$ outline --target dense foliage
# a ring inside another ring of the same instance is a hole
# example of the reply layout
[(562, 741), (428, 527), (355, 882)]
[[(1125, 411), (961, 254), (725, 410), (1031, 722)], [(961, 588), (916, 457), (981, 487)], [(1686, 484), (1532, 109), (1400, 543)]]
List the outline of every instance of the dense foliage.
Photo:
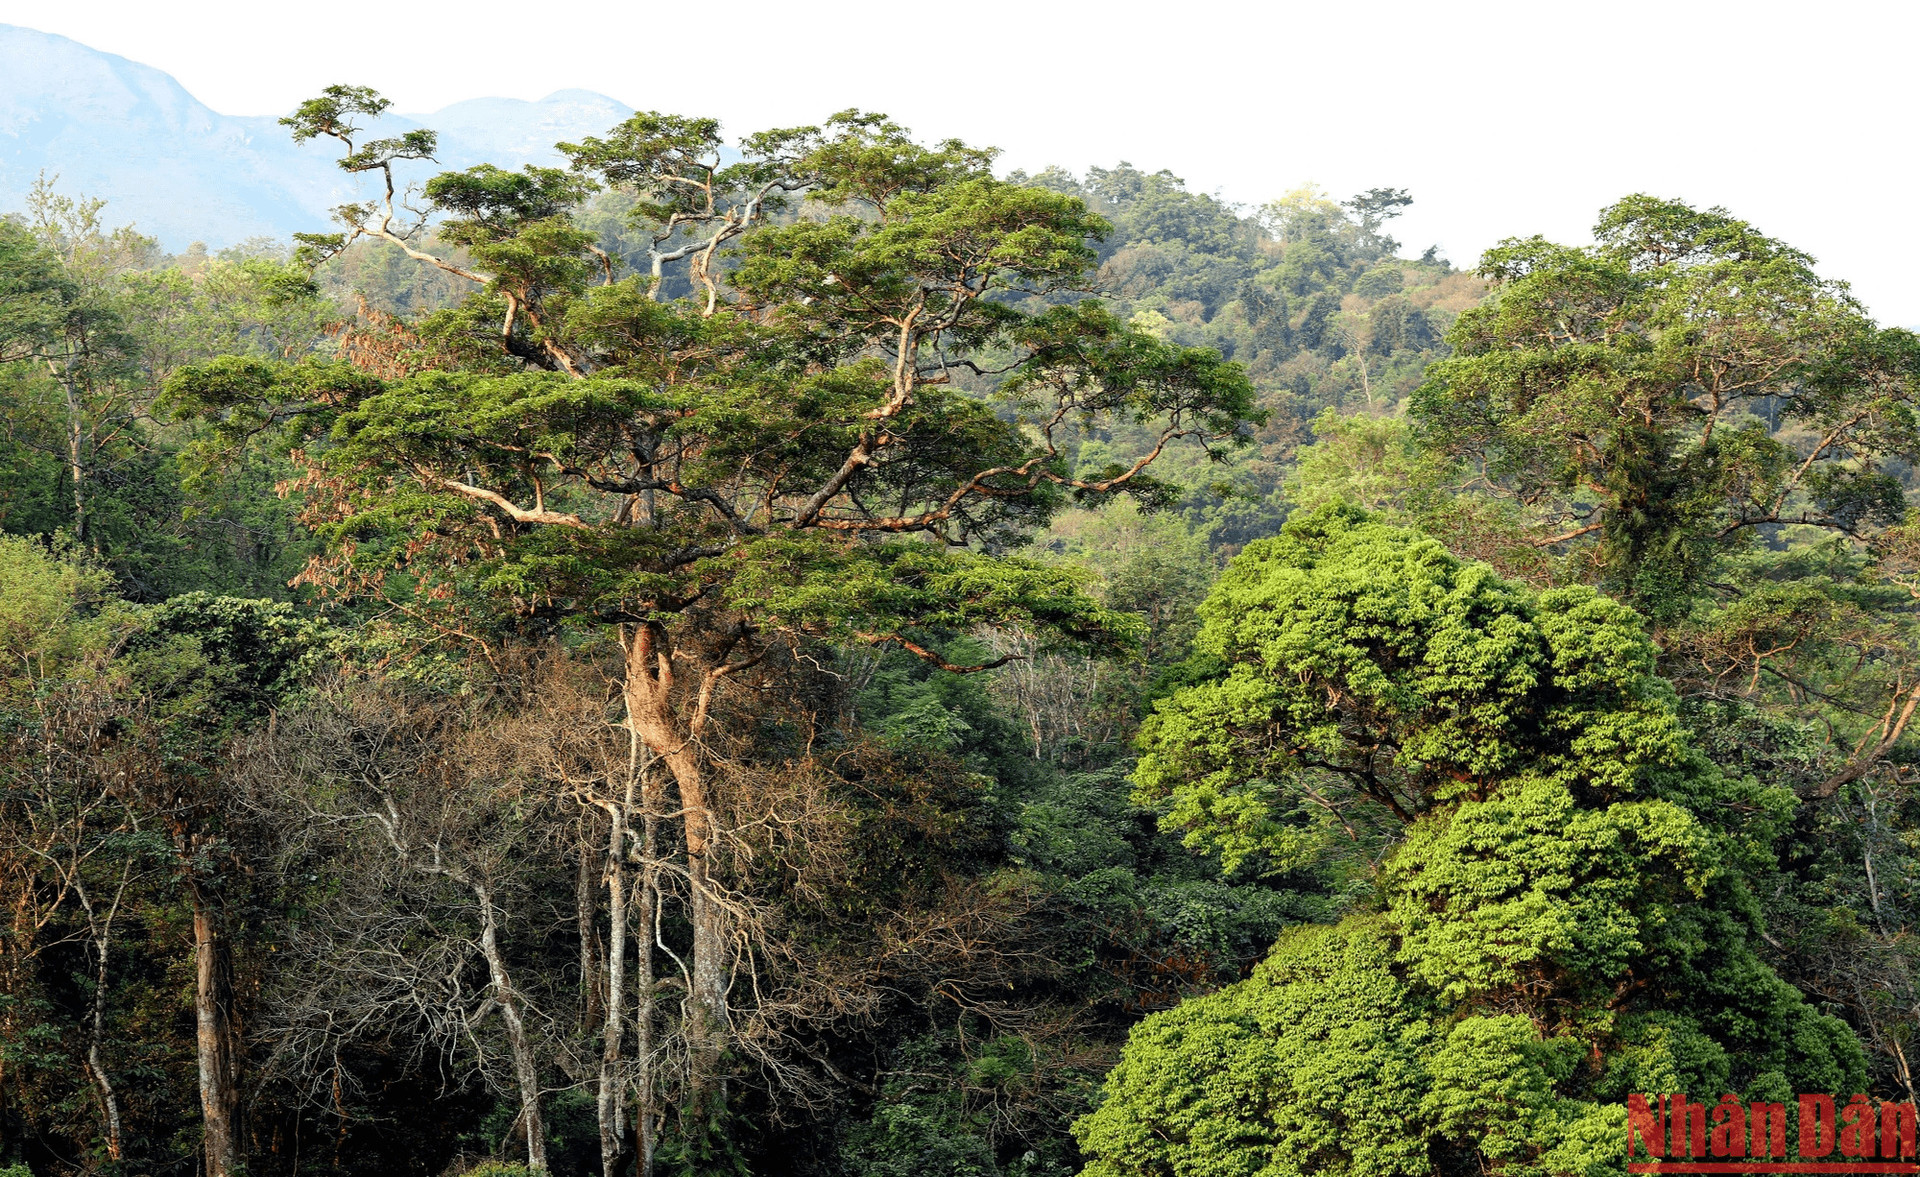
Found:
[(0, 978), (0, 1162), (35, 1173), (922, 1174), (1617, 1173), (1626, 1092), (1912, 1094), (1916, 812), (1909, 721), (1920, 705), (1920, 527), (1909, 513), (1916, 342), (1879, 327), (1805, 256), (1726, 213), (1637, 196), (1603, 211), (1593, 247), (1507, 241), (1469, 274), (1387, 235), (1408, 194), (1379, 187), (1339, 204), (1309, 186), (1247, 211), (1135, 167), (997, 175), (991, 153), (854, 112), (725, 144), (714, 121), (646, 113), (563, 150), (569, 167), (434, 173), (432, 132), (380, 138), (381, 96), (334, 86), (286, 119), (292, 135), (373, 184), (332, 233), (174, 257), (49, 186), (0, 227)]
[(1842, 1022), (1816, 1011), (1755, 954), (1763, 927), (1748, 876), (1793, 805), (1783, 788), (1727, 777), (1690, 746), (1637, 616), (1586, 586), (1529, 592), (1449, 555), (1436, 541), (1336, 509), (1290, 520), (1280, 537), (1249, 545), (1208, 596), (1198, 645), (1214, 672), (1168, 697), (1143, 732), (1142, 791), (1171, 796), (1170, 819), (1234, 859), (1255, 855), (1280, 865), (1314, 854), (1336, 825), (1358, 838), (1343, 793), (1387, 812), (1368, 833), (1381, 847), (1377, 904), (1334, 925), (1288, 932), (1250, 979), (1142, 1023), (1108, 1081), (1106, 1103), (1079, 1128), (1094, 1173), (1434, 1173), (1494, 1166), (1511, 1173), (1593, 1173), (1618, 1166), (1628, 1092), (1735, 1090), (1774, 1100), (1802, 1091), (1851, 1091), (1863, 1083), (1862, 1051)]

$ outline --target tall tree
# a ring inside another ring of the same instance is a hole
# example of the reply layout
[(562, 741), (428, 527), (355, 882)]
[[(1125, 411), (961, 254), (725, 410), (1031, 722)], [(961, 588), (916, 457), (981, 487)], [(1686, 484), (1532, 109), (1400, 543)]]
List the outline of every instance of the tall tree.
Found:
[[(1120, 325), (1095, 302), (1076, 302), (1105, 225), (1074, 198), (993, 178), (988, 153), (954, 142), (924, 147), (885, 119), (849, 112), (824, 125), (748, 136), (737, 163), (722, 166), (716, 124), (647, 114), (572, 148), (575, 170), (475, 168), (431, 180), (441, 239), (462, 244), (474, 265), (436, 259), (477, 283), (472, 298), (421, 327), (416, 375), (385, 381), (335, 368), (224, 361), (183, 373), (168, 386), (174, 403), (217, 418), (229, 437), (268, 427), (294, 413), (331, 426), (302, 449), (310, 517), (332, 546), (302, 577), (322, 591), (376, 596), (449, 633), (483, 636), (487, 611), (593, 627), (619, 643), (627, 723), (676, 790), (690, 942), (685, 1104), (720, 1099), (738, 947), (723, 882), (724, 694), (763, 686), (820, 645), (893, 645), (950, 672), (988, 668), (948, 654), (948, 641), (980, 627), (1022, 628), (1098, 649), (1130, 641), (1132, 621), (1094, 603), (1070, 573), (1005, 554), (1064, 502), (1128, 494), (1165, 501), (1148, 467), (1174, 444), (1233, 445), (1255, 410), (1245, 375), (1212, 352), (1173, 346)], [(692, 240), (693, 297), (661, 302), (653, 274), (618, 278), (568, 216), (594, 184), (629, 188), (665, 259)], [(430, 139), (357, 141), (353, 117), (378, 115), (379, 97), (336, 87), (294, 116), (295, 136), (335, 135), (351, 148), (341, 166), (382, 173), (391, 202), (393, 164), (431, 151)], [(1154, 442), (1134, 461), (1079, 469), (1072, 452), (1082, 430), (1119, 421), (1150, 430)], [(343, 210), (352, 232), (396, 233), (392, 204)], [(777, 224), (767, 213), (798, 192), (806, 200)], [(317, 260), (346, 243), (345, 235), (310, 242)]]
[[(1741, 724), (1747, 748), (1775, 745), (1783, 732), (1815, 713), (1829, 735), (1813, 754), (1774, 759), (1765, 769), (1819, 800), (1884, 767), (1920, 705), (1920, 637), (1912, 628), (1912, 532), (1903, 478), (1920, 450), (1920, 337), (1875, 325), (1840, 282), (1820, 278), (1811, 258), (1723, 211), (1633, 195), (1602, 211), (1594, 247), (1562, 247), (1537, 238), (1504, 242), (1482, 260), (1499, 296), (1462, 316), (1449, 338), (1458, 354), (1435, 365), (1411, 408), (1425, 453), (1457, 467), (1429, 466), (1424, 525), (1513, 569), (1594, 582), (1644, 611), (1660, 633), (1669, 671), (1693, 706), (1722, 708), (1713, 725)], [(1444, 484), (1476, 484), (1498, 502), (1434, 500)]]
[(235, 991), (234, 916), (249, 869), (244, 850), (245, 811), (236, 803), (224, 767), (235, 739), (265, 720), (297, 690), (324, 650), (325, 626), (298, 616), (290, 604), (189, 593), (148, 609), (126, 641), (122, 661), (143, 713), (135, 738), (152, 745), (151, 766), (137, 777), (127, 799), (166, 835), (172, 866), (191, 915), (194, 973), (195, 1052), (204, 1130), (203, 1148), (207, 1177), (227, 1177), (245, 1170), (242, 1111), (244, 1047), (236, 1024), (239, 998)]
[(76, 199), (56, 194), (43, 176), (31, 194), (32, 227), (26, 232), (9, 225), (0, 253), (0, 282), (5, 284), (9, 308), (0, 324), (0, 362), (25, 360), (42, 369), (59, 389), (62, 444), (71, 507), (66, 526), (78, 543), (90, 540), (90, 505), (100, 457), (131, 423), (134, 413), (126, 382), (135, 373), (133, 342), (111, 281), (128, 254), (144, 252), (151, 243), (127, 230), (109, 234), (101, 230), (100, 213), (105, 201)]
[[(1905, 496), (1887, 464), (1920, 454), (1920, 428), (1913, 407), (1920, 343), (1907, 331), (1876, 329), (1841, 283), (1819, 277), (1809, 257), (1719, 209), (1698, 210), (1681, 203), (1633, 195), (1602, 211), (1593, 247), (1563, 247), (1538, 238), (1508, 241), (1486, 253), (1480, 271), (1497, 285), (1498, 297), (1462, 316), (1449, 338), (1458, 354), (1435, 365), (1412, 407), (1435, 447), (1485, 469), (1490, 485), (1527, 503), (1539, 521), (1531, 542), (1565, 549), (1598, 580), (1665, 626), (1707, 587), (1714, 560), (1791, 524), (1864, 540), (1903, 517)], [(1782, 427), (1807, 434), (1802, 444), (1779, 435)]]

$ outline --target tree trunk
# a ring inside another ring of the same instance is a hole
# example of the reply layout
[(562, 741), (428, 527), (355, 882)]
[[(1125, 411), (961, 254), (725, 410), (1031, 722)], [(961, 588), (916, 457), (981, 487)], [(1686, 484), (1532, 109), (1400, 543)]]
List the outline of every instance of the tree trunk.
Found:
[(88, 1071), (101, 1100), (108, 1160), (116, 1162), (123, 1160), (122, 1120), (117, 1094), (106, 1071), (102, 1050), (104, 1040), (109, 973), (109, 959), (112, 925), (127, 885), (124, 872), (112, 905), (103, 918), (96, 913), (84, 890), (76, 888), (87, 912), (96, 959), (95, 985), (87, 1060)]
[(57, 369), (50, 359), (48, 365), (60, 381), (65, 394), (67, 455), (73, 507), (73, 535), (76, 543), (84, 543), (86, 536), (85, 464), (83, 413), (79, 395), (72, 379), (71, 360), (65, 370)]
[(489, 887), (477, 882), (470, 885), (482, 911), (481, 951), (489, 969), (494, 998), (501, 1011), (508, 1036), (516, 1082), (521, 1095), (522, 1117), (527, 1136), (527, 1161), (529, 1169), (542, 1173), (548, 1169), (544, 1122), (541, 1110), (539, 1073), (517, 992), (513, 987), (497, 937), (497, 923)]
[[(25, 991), (30, 967), (28, 962), (36, 950), (37, 925), (28, 912), (35, 889), (30, 885), (16, 885), (11, 907), (9, 926), (0, 942), (0, 1042), (19, 1042), (19, 998)], [(24, 1135), (23, 1130), (15, 1130), (15, 1118), (9, 1114), (8, 1092), (15, 1086), (7, 1066), (11, 1051), (0, 1051), (0, 1157), (18, 1153), (17, 1140)]]
[(655, 1091), (653, 1068), (655, 1001), (654, 944), (657, 934), (659, 903), (655, 858), (657, 851), (657, 826), (656, 809), (650, 788), (643, 793), (642, 875), (640, 881), (640, 901), (637, 919), (642, 932), (637, 951), (636, 1065), (635, 1086), (637, 1094), (635, 1131), (638, 1160), (637, 1177), (653, 1177), (656, 1136)]
[(725, 956), (728, 940), (724, 909), (715, 901), (709, 870), (710, 860), (708, 854), (688, 852), (689, 912), (693, 943), (691, 964), (692, 984), (688, 1026), (691, 1096), (700, 1097), (714, 1090), (719, 1082), (719, 1062), (724, 1049), (728, 1018)]
[(234, 1177), (240, 1166), (235, 1118), (238, 1101), (228, 1010), (228, 980), (230, 973), (226, 943), (213, 901), (198, 883), (189, 883), (195, 939), (196, 990), (195, 999), (199, 1087), (203, 1112), (206, 1177)]
[(716, 1089), (728, 1025), (727, 990), (729, 940), (725, 909), (717, 900), (711, 873), (713, 831), (711, 801), (696, 741), (672, 715), (672, 659), (663, 642), (657, 648), (650, 628), (636, 625), (626, 645), (624, 696), (630, 720), (649, 749), (666, 764), (678, 789), (687, 859), (689, 918), (692, 932), (691, 981), (683, 1030), (688, 1049), (690, 1097), (699, 1102)]
[(590, 1033), (596, 1023), (602, 1021), (601, 948), (597, 925), (597, 907), (595, 899), (598, 884), (594, 877), (594, 867), (599, 857), (589, 844), (590, 824), (584, 812), (578, 824), (578, 855), (576, 885), (576, 919), (579, 938), (580, 982), (582, 999), (581, 1030)]
[(611, 826), (607, 848), (606, 871), (609, 900), (609, 925), (606, 954), (605, 1017), (602, 1054), (598, 1078), (597, 1110), (604, 1177), (621, 1177), (619, 1172), (625, 1165), (623, 1078), (620, 1072), (624, 1032), (626, 940), (628, 922), (626, 872), (627, 815), (632, 801), (632, 788), (629, 782), (625, 804), (608, 804)]
[(117, 1163), (123, 1159), (121, 1115), (116, 1093), (106, 1072), (101, 1050), (104, 1027), (104, 1013), (107, 978), (106, 956), (102, 952), (96, 982), (96, 990), (92, 1024), (92, 1033), (87, 1056), (88, 1068), (101, 1099), (105, 1124), (105, 1141), (108, 1159)]

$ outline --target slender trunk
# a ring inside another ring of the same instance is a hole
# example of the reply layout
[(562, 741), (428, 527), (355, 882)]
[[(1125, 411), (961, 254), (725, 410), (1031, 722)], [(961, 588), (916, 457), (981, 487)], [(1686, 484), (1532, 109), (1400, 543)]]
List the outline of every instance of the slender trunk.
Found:
[(100, 1019), (96, 1017), (93, 1037), (88, 1050), (88, 1068), (102, 1099), (105, 1120), (107, 1156), (110, 1161), (118, 1162), (123, 1159), (121, 1119), (117, 1096), (105, 1071), (100, 1048)]
[(602, 1020), (602, 991), (600, 985), (600, 943), (597, 926), (595, 862), (598, 857), (589, 844), (590, 828), (584, 813), (580, 819), (577, 839), (579, 851), (576, 882), (576, 915), (579, 943), (582, 1002), (581, 1029), (589, 1032), (594, 1024)]
[[(4, 1156), (13, 1149), (12, 1135), (9, 1131), (11, 1120), (8, 1114), (7, 1094), (8, 1088), (7, 1052), (0, 1052), (0, 1156)], [(18, 1004), (10, 1000), (0, 1000), (0, 1041), (16, 1042), (15, 1019), (12, 1011)], [(0, 998), (9, 998), (17, 988), (13, 983), (0, 985)], [(15, 970), (8, 968), (7, 973), (12, 974)], [(8, 976), (7, 981), (12, 983), (12, 976)]]
[(609, 804), (610, 830), (607, 851), (606, 872), (609, 895), (609, 927), (607, 940), (605, 1010), (603, 1048), (598, 1079), (597, 1108), (604, 1177), (618, 1177), (625, 1164), (621, 1065), (624, 1031), (626, 934), (628, 925), (626, 871), (627, 814), (633, 796), (630, 782), (626, 805)]
[(1899, 1074), (1903, 1085), (1909, 1096), (1909, 1102), (1920, 1103), (1920, 1096), (1916, 1096), (1912, 1075), (1897, 1034), (1889, 1034), (1890, 1039), (1899, 1067)]
[(112, 924), (128, 884), (124, 872), (111, 906), (103, 916), (97, 914), (84, 890), (75, 887), (87, 912), (96, 959), (95, 987), (91, 1015), (90, 1039), (87, 1056), (88, 1071), (101, 1100), (108, 1160), (117, 1162), (123, 1160), (122, 1123), (117, 1094), (106, 1071), (102, 1050), (104, 1040), (109, 973), (109, 959)]
[(636, 1150), (639, 1155), (638, 1177), (653, 1177), (656, 1136), (655, 1093), (653, 1066), (655, 1003), (654, 942), (658, 934), (659, 903), (656, 866), (657, 840), (656, 810), (650, 788), (643, 792), (642, 870), (637, 921), (643, 932), (636, 957), (638, 1002), (636, 1012)]
[(497, 937), (497, 924), (490, 888), (475, 882), (471, 886), (482, 910), (481, 951), (489, 969), (494, 996), (507, 1030), (516, 1082), (521, 1096), (523, 1122), (527, 1133), (527, 1161), (529, 1169), (543, 1173), (548, 1167), (544, 1122), (541, 1110), (539, 1073), (517, 992), (513, 987)]
[(336, 1049), (333, 1061), (334, 1065), (332, 1073), (331, 1094), (333, 1105), (338, 1121), (333, 1150), (333, 1169), (340, 1170), (343, 1166), (342, 1159), (345, 1146), (348, 1138), (349, 1114), (344, 1101), (344, 1095), (341, 1082), (341, 1067)]
[(84, 465), (84, 429), (82, 407), (79, 395), (72, 378), (71, 361), (65, 369), (57, 368), (50, 359), (47, 364), (60, 381), (65, 395), (67, 452), (73, 509), (73, 533), (76, 544), (86, 540), (86, 511)]
[(199, 1085), (203, 1114), (206, 1177), (233, 1177), (240, 1166), (235, 1118), (238, 1101), (227, 1006), (228, 975), (227, 947), (212, 898), (196, 883), (190, 884), (195, 942), (196, 988), (195, 997)]

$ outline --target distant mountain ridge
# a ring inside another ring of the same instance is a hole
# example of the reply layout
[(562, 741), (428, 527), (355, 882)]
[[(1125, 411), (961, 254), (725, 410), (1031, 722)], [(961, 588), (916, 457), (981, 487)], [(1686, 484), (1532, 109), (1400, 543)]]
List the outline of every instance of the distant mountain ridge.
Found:
[[(357, 180), (335, 167), (332, 144), (295, 145), (273, 116), (223, 116), (198, 101), (168, 73), (54, 34), (0, 23), (0, 214), (19, 210), (39, 174), (58, 175), (62, 192), (106, 198), (110, 224), (132, 223), (173, 251), (199, 240), (216, 249), (258, 235), (279, 236), (327, 228), (331, 207), (363, 196)], [(507, 167), (556, 161), (553, 142), (604, 132), (634, 110), (610, 97), (584, 90), (562, 90), (536, 102), (496, 97), (470, 99), (431, 113), (382, 119), (381, 132), (425, 125), (440, 132), (442, 168), (458, 168), (484, 161)]]

